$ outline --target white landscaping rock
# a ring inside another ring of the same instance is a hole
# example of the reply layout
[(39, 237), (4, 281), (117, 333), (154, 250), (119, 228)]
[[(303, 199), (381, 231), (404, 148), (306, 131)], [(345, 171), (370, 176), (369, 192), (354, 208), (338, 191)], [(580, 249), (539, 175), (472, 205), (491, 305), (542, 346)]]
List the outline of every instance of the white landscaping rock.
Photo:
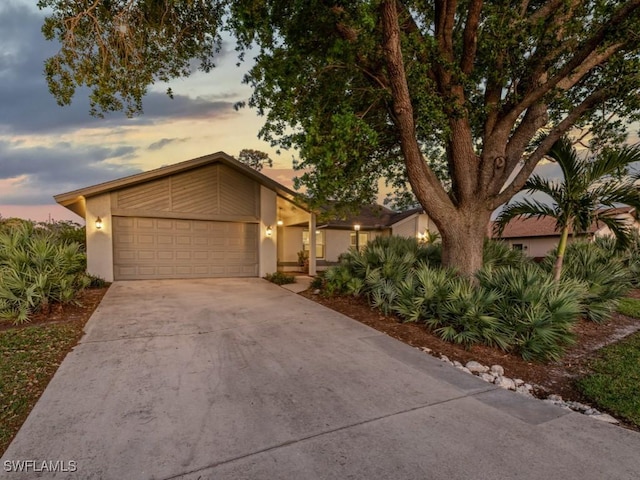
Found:
[(526, 383), (521, 379), (516, 378), (514, 381), (517, 387), (523, 386)]
[(480, 378), (485, 381), (490, 383), (494, 383), (495, 379), (495, 378), (492, 374), (484, 372), (478, 375), (479, 377)]
[(445, 355), (441, 355), (440, 358), (441, 361), (451, 363), (450, 359)]
[(530, 391), (523, 386), (518, 386), (515, 391), (519, 394), (529, 397), (534, 398), (534, 397), (530, 392)]
[(470, 361), (464, 366), (467, 368), (472, 372), (475, 373), (484, 373), (489, 371), (489, 367), (483, 365), (478, 362), (474, 361)]
[(502, 388), (510, 390), (516, 390), (516, 387), (515, 383), (512, 379), (508, 377), (499, 376), (494, 380), (494, 384)]
[(590, 418), (592, 418), (612, 424), (619, 424), (620, 422), (616, 419), (610, 415), (606, 414), (599, 414), (595, 415), (591, 415)]
[(493, 375), (498, 376), (504, 376), (504, 369), (502, 366), (498, 365), (493, 365), (492, 367), (491, 365), (490, 371)]

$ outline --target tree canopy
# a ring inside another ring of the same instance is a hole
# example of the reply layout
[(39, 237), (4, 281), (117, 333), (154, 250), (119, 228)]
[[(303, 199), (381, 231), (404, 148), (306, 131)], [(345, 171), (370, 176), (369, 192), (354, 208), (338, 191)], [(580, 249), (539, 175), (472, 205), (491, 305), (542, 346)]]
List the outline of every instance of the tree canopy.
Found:
[[(237, 40), (239, 56), (251, 55), (255, 60), (244, 81), (254, 88), (248, 103), (266, 118), (261, 137), (283, 148), (297, 148), (304, 173), (299, 180), (312, 199), (322, 202), (331, 199), (344, 204), (370, 202), (378, 194), (378, 180), (384, 178), (395, 186), (410, 184), (411, 191), (442, 232), (444, 263), (470, 275), (480, 266), (482, 242), (492, 211), (516, 194), (554, 143), (573, 127), (580, 127), (595, 148), (623, 138), (627, 127), (640, 114), (640, 0), (496, 0), (492, 1), (314, 0), (40, 0), (39, 5), (53, 9), (42, 28), (47, 38), (60, 40), (62, 50), (45, 64), (51, 90), (61, 104), (70, 103), (76, 85), (88, 85), (95, 113), (124, 109), (131, 113), (141, 111), (145, 90), (152, 82), (189, 75), (196, 59), (200, 68), (209, 70), (221, 45), (221, 32), (230, 31)], [(438, 162), (446, 164), (446, 172), (437, 171)]]

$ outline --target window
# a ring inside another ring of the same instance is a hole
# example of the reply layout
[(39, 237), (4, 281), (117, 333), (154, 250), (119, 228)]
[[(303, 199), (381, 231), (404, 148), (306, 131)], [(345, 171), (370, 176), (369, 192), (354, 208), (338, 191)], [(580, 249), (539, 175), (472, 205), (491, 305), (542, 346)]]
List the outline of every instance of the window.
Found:
[[(362, 249), (367, 244), (368, 240), (368, 233), (366, 232), (360, 232), (358, 233), (359, 237), (359, 248)], [(356, 232), (351, 232), (350, 235), (350, 247), (355, 249), (356, 245)]]
[(519, 243), (517, 244), (512, 244), (512, 249), (514, 250), (518, 250), (523, 251), (525, 249), (523, 244)]
[[(316, 259), (325, 259), (325, 232), (322, 230), (316, 230)], [(309, 242), (309, 230), (304, 230), (302, 234), (303, 249), (308, 252), (310, 247)]]

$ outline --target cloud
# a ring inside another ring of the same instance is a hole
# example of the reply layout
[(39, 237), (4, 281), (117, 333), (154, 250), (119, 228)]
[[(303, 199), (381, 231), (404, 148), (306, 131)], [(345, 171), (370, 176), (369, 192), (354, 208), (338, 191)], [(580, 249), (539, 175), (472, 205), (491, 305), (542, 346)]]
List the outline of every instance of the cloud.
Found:
[(0, 158), (2, 158), (2, 168), (0, 172), (0, 182), (13, 180), (11, 188), (6, 188), (0, 195), (0, 204), (13, 205), (32, 205), (50, 202), (53, 195), (129, 175), (138, 173), (142, 170), (134, 165), (117, 163), (134, 155), (136, 151), (135, 147), (125, 146), (104, 147), (94, 146), (78, 146), (63, 142), (50, 146), (26, 147), (20, 143), (0, 140)]
[(167, 145), (174, 143), (181, 143), (186, 142), (190, 139), (186, 138), (163, 138), (158, 141), (151, 144), (147, 149), (150, 151), (155, 151), (160, 150)]
[[(0, 6), (0, 80), (3, 86), (0, 90), (0, 134), (36, 134), (57, 133), (89, 128), (148, 125), (175, 119), (223, 119), (235, 114), (233, 93), (208, 96), (192, 96), (175, 93), (173, 100), (163, 92), (152, 88), (143, 100), (144, 114), (133, 118), (128, 118), (121, 112), (109, 114), (103, 119), (90, 116), (89, 91), (85, 88), (78, 89), (71, 105), (61, 108), (49, 92), (44, 73), (44, 60), (57, 52), (58, 44), (44, 40), (40, 30), (45, 17), (42, 13), (25, 4), (10, 1)], [(227, 49), (222, 50), (223, 58), (228, 55)]]

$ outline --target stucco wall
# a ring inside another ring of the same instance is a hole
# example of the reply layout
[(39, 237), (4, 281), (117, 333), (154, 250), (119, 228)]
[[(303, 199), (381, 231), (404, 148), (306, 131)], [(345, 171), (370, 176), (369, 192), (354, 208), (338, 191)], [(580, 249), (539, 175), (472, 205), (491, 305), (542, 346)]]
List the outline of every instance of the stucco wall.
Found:
[[(261, 185), (260, 190), (260, 215), (261, 219), (260, 223), (259, 242), (259, 276), (262, 277), (269, 273), (277, 272), (277, 249), (278, 229), (276, 225), (277, 221), (277, 196), (275, 192)], [(271, 227), (271, 237), (267, 236), (267, 228)]]
[[(113, 249), (112, 234), (111, 197), (108, 193), (86, 199), (86, 216), (87, 262), (87, 270), (89, 274), (99, 277), (109, 282), (113, 282)], [(103, 225), (101, 229), (97, 229), (95, 224), (97, 217), (101, 218)]]
[(418, 233), (423, 233), (428, 230), (431, 234), (439, 232), (435, 224), (427, 214), (417, 214), (395, 224), (392, 228), (393, 231), (393, 235), (407, 237), (416, 237)]

